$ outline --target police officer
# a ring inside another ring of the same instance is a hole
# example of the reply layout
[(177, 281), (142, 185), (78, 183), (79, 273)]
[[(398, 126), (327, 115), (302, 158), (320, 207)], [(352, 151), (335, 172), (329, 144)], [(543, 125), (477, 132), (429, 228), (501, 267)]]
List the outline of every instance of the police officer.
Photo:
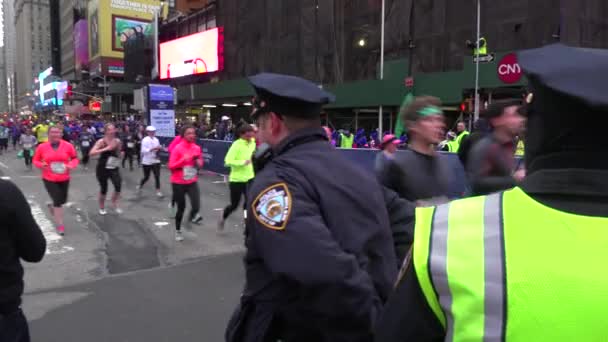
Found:
[(270, 146), (270, 153), (266, 153), (266, 165), (257, 173), (249, 192), (246, 231), (246, 284), (240, 305), (228, 326), (226, 341), (283, 341), (288, 342), (307, 341), (371, 341), (373, 326), (396, 278), (397, 269), (383, 192), (376, 180), (357, 168), (329, 144), (320, 123), (321, 106), (333, 100), (334, 96), (320, 89), (314, 83), (292, 76), (264, 73), (249, 78), (257, 94), (253, 116), (259, 128), (258, 137)]
[(519, 53), (519, 63), (527, 74), (532, 95), (526, 109), (528, 120), (528, 132), (526, 144), (526, 163), (528, 175), (518, 187), (486, 196), (470, 198), (434, 208), (417, 209), (416, 228), (412, 256), (406, 262), (397, 286), (376, 329), (376, 341), (604, 341), (606, 337), (606, 308), (608, 304), (608, 277), (604, 271), (608, 253), (608, 162), (604, 155), (608, 144), (601, 136), (608, 122), (608, 57), (593, 50), (574, 48), (558, 44)]

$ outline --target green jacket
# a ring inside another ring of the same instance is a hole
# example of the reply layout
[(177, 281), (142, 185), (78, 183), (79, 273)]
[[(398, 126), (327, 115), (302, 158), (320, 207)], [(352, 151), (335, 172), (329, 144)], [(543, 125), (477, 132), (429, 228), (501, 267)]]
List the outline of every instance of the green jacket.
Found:
[(225, 157), (225, 165), (231, 169), (229, 177), (229, 182), (247, 182), (253, 178), (254, 178), (254, 169), (252, 163), (245, 165), (246, 161), (251, 161), (256, 148), (256, 143), (254, 139), (249, 142), (243, 139), (237, 139), (230, 147)]

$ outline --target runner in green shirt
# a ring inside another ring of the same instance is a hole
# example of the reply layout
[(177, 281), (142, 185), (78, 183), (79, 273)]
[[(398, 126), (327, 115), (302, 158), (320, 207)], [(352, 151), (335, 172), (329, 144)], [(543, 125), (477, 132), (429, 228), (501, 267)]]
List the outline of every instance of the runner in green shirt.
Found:
[[(223, 213), (218, 223), (218, 229), (223, 231), (226, 218), (238, 207), (241, 197), (245, 197), (247, 186), (249, 181), (254, 178), (254, 170), (252, 162), (252, 158), (255, 151), (256, 145), (254, 134), (254, 130), (248, 123), (243, 123), (237, 129), (238, 140), (234, 141), (225, 157), (225, 165), (231, 169), (229, 177), (230, 203), (223, 211)], [(246, 204), (246, 197), (244, 201)]]

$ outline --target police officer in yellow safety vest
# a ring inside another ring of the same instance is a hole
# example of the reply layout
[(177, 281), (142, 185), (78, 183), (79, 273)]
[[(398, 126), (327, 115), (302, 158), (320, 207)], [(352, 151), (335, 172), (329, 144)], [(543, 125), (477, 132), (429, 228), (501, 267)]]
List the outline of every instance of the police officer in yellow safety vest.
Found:
[(469, 136), (470, 132), (466, 130), (466, 127), (464, 122), (458, 122), (456, 127), (457, 135), (455, 141), (455, 151), (452, 152), (458, 152), (460, 147), (461, 146), (463, 141)]
[(354, 139), (354, 135), (349, 131), (345, 131), (342, 133), (340, 133), (340, 147), (343, 148), (351, 148), (353, 147)]
[(376, 341), (477, 341), (482, 342), (607, 341), (608, 275), (605, 271), (608, 258), (608, 160), (604, 154), (608, 147), (608, 140), (602, 138), (608, 122), (608, 57), (592, 49), (581, 49), (555, 44), (519, 53), (519, 63), (527, 75), (531, 95), (525, 108), (528, 119), (526, 153), (527, 176), (519, 186), (503, 192), (461, 200), (437, 207), (417, 209), (413, 248), (405, 261), (395, 288), (376, 327)]

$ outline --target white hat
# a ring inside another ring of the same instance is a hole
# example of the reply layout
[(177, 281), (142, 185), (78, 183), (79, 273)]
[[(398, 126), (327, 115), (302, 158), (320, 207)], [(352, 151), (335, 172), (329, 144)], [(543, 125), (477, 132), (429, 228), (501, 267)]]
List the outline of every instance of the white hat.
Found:
[(146, 131), (156, 132), (154, 131), (156, 131), (156, 128), (155, 127), (150, 125), (151, 126), (147, 126)]
[(230, 120), (231, 119), (227, 116), (222, 116), (221, 118), (221, 122), (222, 121)]

